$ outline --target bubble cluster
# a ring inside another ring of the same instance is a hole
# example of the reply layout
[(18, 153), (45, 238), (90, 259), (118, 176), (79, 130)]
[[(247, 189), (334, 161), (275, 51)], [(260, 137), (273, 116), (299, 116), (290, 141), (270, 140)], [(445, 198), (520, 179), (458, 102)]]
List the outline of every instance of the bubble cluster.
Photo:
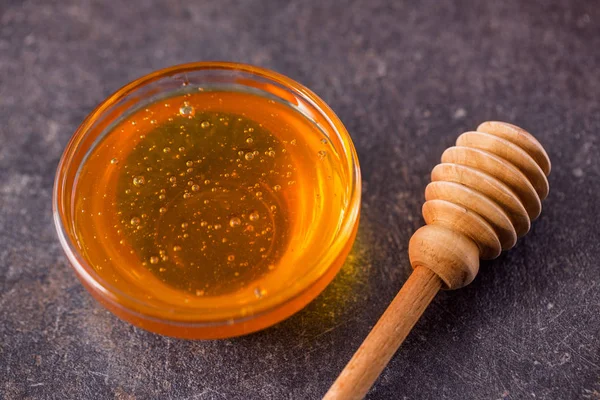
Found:
[[(138, 259), (138, 265), (122, 264), (137, 274), (141, 268), (150, 273), (161, 283), (182, 292), (189, 305), (231, 293), (245, 293), (248, 302), (259, 301), (273, 291), (266, 285), (257, 285), (265, 275), (276, 273), (297, 228), (299, 232), (308, 232), (313, 228), (300, 226), (301, 207), (309, 207), (315, 196), (306, 199), (305, 193), (314, 190), (308, 185), (319, 181), (311, 176), (319, 167), (314, 161), (314, 155), (325, 159), (328, 142), (318, 138), (309, 145), (302, 139), (306, 133), (291, 122), (274, 123), (268, 119), (254, 119), (250, 109), (236, 113), (216, 111), (231, 106), (225, 95), (221, 101), (218, 94), (205, 91), (204, 95), (211, 98), (214, 106), (207, 108), (193, 95), (184, 94), (160, 101), (160, 109), (150, 105), (123, 123), (133, 132), (134, 144), (115, 147), (109, 157), (103, 159), (103, 167), (117, 178), (116, 193), (109, 196), (104, 204), (112, 204), (119, 214), (113, 234), (121, 252), (126, 253), (130, 263)], [(91, 210), (95, 218), (103, 218), (105, 210)], [(279, 111), (273, 111), (274, 118), (279, 118)]]
[(138, 187), (143, 185), (145, 182), (145, 178), (142, 176), (137, 176), (133, 178), (133, 184)]
[(182, 117), (191, 118), (195, 115), (195, 108), (191, 106), (188, 102), (184, 102), (180, 108), (179, 109), (179, 113)]

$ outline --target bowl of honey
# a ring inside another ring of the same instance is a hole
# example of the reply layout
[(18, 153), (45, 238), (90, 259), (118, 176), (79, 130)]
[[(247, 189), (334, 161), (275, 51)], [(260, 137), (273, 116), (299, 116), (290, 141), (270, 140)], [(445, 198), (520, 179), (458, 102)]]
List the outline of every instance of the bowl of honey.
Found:
[(341, 267), (353, 244), (359, 221), (361, 185), (357, 155), (349, 135), (340, 120), (324, 101), (304, 86), (278, 73), (254, 66), (221, 62), (203, 62), (176, 66), (151, 73), (127, 85), (108, 97), (86, 118), (67, 145), (58, 167), (53, 194), (53, 214), (60, 242), (76, 274), (92, 296), (120, 318), (149, 331), (181, 338), (210, 339), (242, 335), (271, 326), (303, 308), (329, 284)]

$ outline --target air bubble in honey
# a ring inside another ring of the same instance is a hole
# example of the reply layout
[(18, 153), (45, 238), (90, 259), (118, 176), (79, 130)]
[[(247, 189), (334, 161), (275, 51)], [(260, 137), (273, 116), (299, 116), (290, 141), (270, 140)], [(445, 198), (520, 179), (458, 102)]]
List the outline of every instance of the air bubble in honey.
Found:
[(254, 211), (249, 215), (249, 219), (252, 221), (256, 221), (258, 220), (260, 216), (258, 212)]
[(261, 298), (266, 294), (266, 291), (263, 289), (259, 287), (257, 287), (254, 289), (254, 293), (255, 297), (260, 299)]

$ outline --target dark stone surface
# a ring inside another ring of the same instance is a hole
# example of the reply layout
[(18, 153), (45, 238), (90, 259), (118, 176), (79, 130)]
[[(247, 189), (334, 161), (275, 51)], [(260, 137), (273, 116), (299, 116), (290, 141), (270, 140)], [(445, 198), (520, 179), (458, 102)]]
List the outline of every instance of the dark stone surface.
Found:
[[(406, 253), (409, 236), (421, 224), (420, 209), (429, 172), (458, 134), (489, 118), (511, 121), (533, 132), (547, 148), (553, 163), (550, 194), (540, 219), (514, 250), (485, 265), (468, 288), (439, 294), (368, 396), (372, 399), (600, 399), (600, 237), (598, 223), (600, 188), (600, 7), (593, 1), (418, 2), (368, 0), (348, 2), (175, 1), (2, 1), (0, 8), (0, 398), (97, 399), (316, 399), (322, 396), (407, 277), (410, 269)], [(348, 263), (330, 287), (306, 309), (281, 324), (257, 334), (230, 340), (199, 342), (170, 339), (139, 330), (115, 318), (90, 298), (70, 269), (55, 236), (51, 212), (51, 191), (57, 159), (73, 131), (95, 105), (128, 81), (156, 69), (184, 62), (213, 59), (234, 60), (269, 67), (300, 81), (322, 96), (338, 113), (353, 136), (361, 160), (364, 180), (363, 216), (358, 240)]]

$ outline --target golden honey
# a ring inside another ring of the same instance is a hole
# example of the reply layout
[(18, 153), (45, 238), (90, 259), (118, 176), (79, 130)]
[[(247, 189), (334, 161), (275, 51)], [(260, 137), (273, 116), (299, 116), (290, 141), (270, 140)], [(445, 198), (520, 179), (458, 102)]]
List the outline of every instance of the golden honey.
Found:
[(337, 240), (356, 193), (347, 189), (355, 183), (341, 142), (324, 129), (327, 120), (309, 118), (290, 102), (290, 96), (278, 97), (245, 87), (190, 85), (186, 83), (181, 88), (165, 92), (100, 127), (72, 177), (70, 230), (79, 255), (93, 271), (94, 283), (84, 282), (94, 295), (118, 315), (150, 330), (182, 337), (219, 337), (250, 332), (277, 321), (297, 310), (318, 293), (336, 273), (353, 240), (356, 224), (350, 227), (347, 240)]

